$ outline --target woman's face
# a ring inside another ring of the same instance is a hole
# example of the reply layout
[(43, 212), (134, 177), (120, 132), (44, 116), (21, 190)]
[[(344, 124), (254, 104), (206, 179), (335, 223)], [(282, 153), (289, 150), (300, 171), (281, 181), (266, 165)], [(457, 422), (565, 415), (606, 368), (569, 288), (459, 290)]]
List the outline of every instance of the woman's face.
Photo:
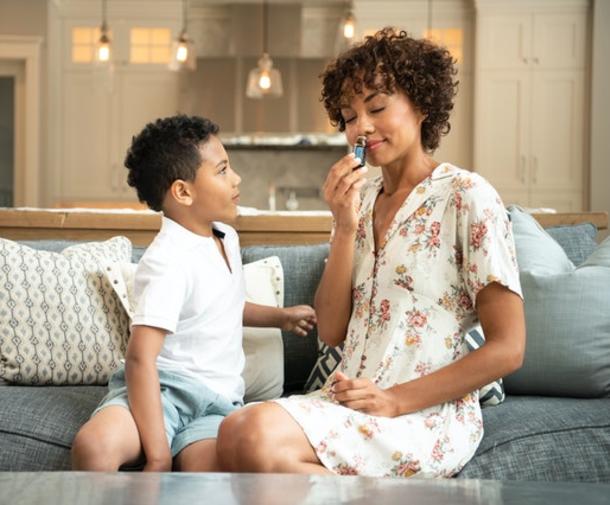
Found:
[(418, 150), (422, 150), (421, 139), (421, 124), (424, 118), (422, 114), (415, 108), (404, 92), (398, 91), (391, 93), (373, 89), (364, 88), (362, 93), (353, 96), (341, 111), (342, 116), (345, 122), (345, 133), (348, 141), (352, 146), (358, 136), (363, 135), (367, 137), (367, 161), (371, 164), (377, 166), (386, 166), (414, 153)]

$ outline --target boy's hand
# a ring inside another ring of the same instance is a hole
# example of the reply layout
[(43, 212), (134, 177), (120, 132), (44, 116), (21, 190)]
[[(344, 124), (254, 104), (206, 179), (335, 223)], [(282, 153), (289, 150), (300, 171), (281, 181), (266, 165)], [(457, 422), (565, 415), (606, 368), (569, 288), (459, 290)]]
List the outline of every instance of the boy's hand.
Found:
[(289, 307), (283, 309), (283, 322), (280, 328), (285, 331), (290, 331), (300, 336), (306, 336), (308, 332), (312, 329), (316, 323), (316, 317), (314, 309), (307, 305), (299, 305), (295, 306)]

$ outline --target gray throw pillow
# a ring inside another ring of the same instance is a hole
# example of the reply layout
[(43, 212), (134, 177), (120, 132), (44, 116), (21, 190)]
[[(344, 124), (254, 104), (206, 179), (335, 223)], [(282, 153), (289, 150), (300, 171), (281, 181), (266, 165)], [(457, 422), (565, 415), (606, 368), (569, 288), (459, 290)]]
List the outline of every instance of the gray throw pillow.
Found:
[(507, 394), (519, 394), (582, 397), (610, 396), (610, 238), (597, 247), (587, 260), (577, 267), (557, 250), (557, 243), (538, 224), (532, 217), (516, 208), (512, 208), (511, 213), (521, 280), (525, 303), (527, 338), (524, 364), (521, 369), (506, 377), (504, 381)]

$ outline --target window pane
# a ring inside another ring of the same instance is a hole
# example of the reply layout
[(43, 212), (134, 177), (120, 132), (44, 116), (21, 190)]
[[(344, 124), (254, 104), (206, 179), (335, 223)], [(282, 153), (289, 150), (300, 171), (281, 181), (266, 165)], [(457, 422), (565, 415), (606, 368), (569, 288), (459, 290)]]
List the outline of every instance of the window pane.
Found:
[(156, 29), (151, 29), (152, 33), (151, 42), (154, 45), (169, 45), (171, 41), (170, 29), (166, 28), (158, 28)]
[(148, 63), (150, 58), (149, 51), (148, 47), (144, 46), (132, 46), (130, 53), (130, 63)]
[(77, 46), (73, 46), (72, 51), (72, 61), (76, 63), (87, 63), (92, 61), (93, 57), (93, 50), (92, 46), (87, 46), (79, 45)]
[(81, 44), (89, 44), (93, 43), (93, 33), (91, 27), (76, 27), (72, 29), (72, 42), (74, 45)]

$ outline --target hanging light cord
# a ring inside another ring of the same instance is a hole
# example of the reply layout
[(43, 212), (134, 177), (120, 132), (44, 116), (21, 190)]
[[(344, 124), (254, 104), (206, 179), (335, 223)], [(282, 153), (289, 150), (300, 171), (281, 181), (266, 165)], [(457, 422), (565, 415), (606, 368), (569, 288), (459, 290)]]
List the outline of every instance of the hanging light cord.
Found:
[(427, 3), (427, 17), (428, 31), (428, 35), (429, 39), (431, 37), (432, 23), (432, 0), (428, 0)]
[(187, 15), (188, 7), (187, 0), (183, 0), (182, 18), (182, 32), (185, 33), (187, 32), (187, 21), (188, 17)]
[(106, 11), (107, 9), (106, 0), (102, 0), (102, 29), (104, 32), (107, 28)]
[(267, 53), (267, 4), (266, 0), (264, 0), (263, 3), (263, 53)]

